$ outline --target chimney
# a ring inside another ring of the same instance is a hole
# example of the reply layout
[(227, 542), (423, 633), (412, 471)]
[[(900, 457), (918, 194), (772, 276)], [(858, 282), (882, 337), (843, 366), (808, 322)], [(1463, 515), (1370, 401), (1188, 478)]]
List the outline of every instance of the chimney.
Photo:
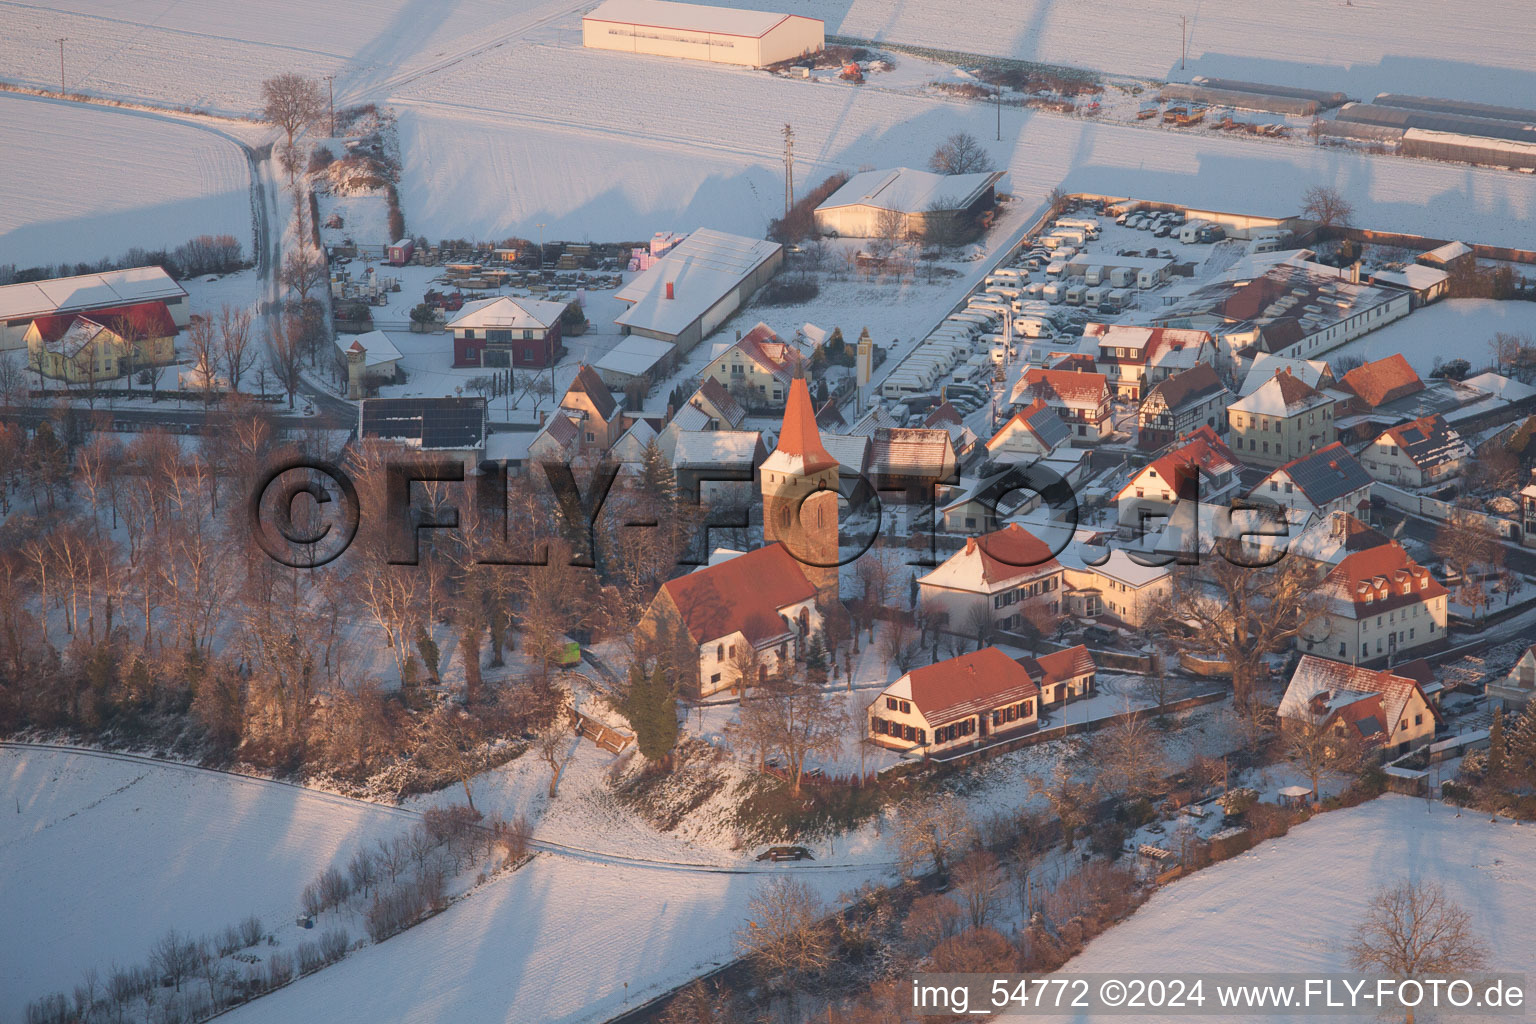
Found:
[(667, 281), (665, 288), (665, 297), (670, 300), (674, 298), (674, 281)]

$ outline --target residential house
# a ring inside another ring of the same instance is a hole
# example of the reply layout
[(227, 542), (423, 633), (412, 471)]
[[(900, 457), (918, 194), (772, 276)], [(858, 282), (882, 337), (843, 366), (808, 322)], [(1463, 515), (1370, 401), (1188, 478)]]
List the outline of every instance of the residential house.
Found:
[(673, 449), (672, 464), (680, 492), (696, 496), (699, 501), (716, 506), (742, 508), (749, 506), (756, 496), (756, 470), (763, 462), (767, 454), (759, 431), (712, 430), (696, 431), (683, 430), (677, 433)]
[(1219, 503), (1237, 488), (1243, 464), (1209, 426), (1202, 425), (1182, 443), (1134, 473), (1115, 498), (1119, 524), (1141, 534), (1147, 530), (1151, 521), (1171, 518), (1175, 505), (1181, 501)]
[(1258, 353), (1254, 358), (1247, 372), (1243, 377), (1238, 397), (1246, 397), (1284, 370), (1314, 389), (1325, 390), (1335, 385), (1335, 377), (1329, 364), (1324, 360), (1283, 357), (1268, 353)]
[(166, 365), (175, 361), (174, 341), (178, 328), (163, 300), (33, 318), (23, 337), (30, 369), (44, 376), (74, 384), (96, 384), (133, 373), (140, 368)]
[(1431, 742), (1441, 718), (1417, 679), (1388, 670), (1375, 670), (1305, 654), (1297, 665), (1277, 712), (1282, 731), (1302, 727), (1321, 727), (1340, 740), (1386, 756), (1394, 756)]
[(1281, 370), (1275, 377), (1228, 407), (1229, 445), (1250, 466), (1277, 467), (1308, 453), (1324, 448), (1338, 439), (1333, 416), (1335, 399), (1307, 384), (1286, 370)]
[(1421, 254), (1416, 259), (1417, 263), (1424, 266), (1450, 271), (1475, 262), (1474, 252), (1471, 247), (1460, 241), (1451, 241)]
[(1111, 547), (1074, 539), (1056, 556), (1063, 569), (1063, 581), (1066, 587), (1064, 610), (1073, 617), (1106, 619), (1137, 631), (1152, 621), (1161, 611), (1172, 589), (1172, 574), (1166, 566), (1145, 564), (1133, 558), (1120, 546)]
[(103, 323), (108, 310), (120, 310), (147, 303), (163, 303), (177, 328), (185, 328), (190, 323), (190, 307), (186, 291), (161, 267), (150, 266), (69, 277), (0, 285), (0, 351), (27, 349), (25, 337), (36, 319), (77, 314), (100, 314), (94, 322)]
[(1368, 508), (1370, 503), (1371, 478), (1359, 461), (1338, 441), (1301, 456), (1270, 472), (1250, 493), (1251, 497), (1267, 499), (1321, 518), (1335, 512), (1355, 513)]
[(1495, 702), (1507, 712), (1520, 712), (1536, 697), (1536, 644), (1525, 650), (1519, 659), (1506, 675), (1487, 684), (1486, 692), (1490, 702)]
[(943, 401), (927, 413), (920, 427), (927, 429), (942, 429), (949, 434), (953, 451), (958, 462), (963, 464), (969, 461), (973, 454), (978, 451), (979, 439), (973, 431), (966, 425), (962, 416), (949, 401)]
[(966, 539), (966, 545), (918, 580), (920, 606), (925, 613), (938, 616), (947, 632), (983, 638), (995, 630), (1017, 630), (1038, 609), (1040, 618), (1053, 618), (1061, 613), (1062, 568), (1047, 545), (1016, 522), (994, 532)]
[(1439, 487), (1461, 475), (1472, 456), (1471, 446), (1437, 413), (1387, 429), (1361, 453), (1361, 460), (1367, 473), (1373, 478), (1382, 482), (1408, 488)]
[(1320, 618), (1296, 637), (1295, 646), (1299, 650), (1359, 664), (1391, 662), (1404, 656), (1406, 652), (1443, 646), (1447, 641), (1448, 592), (1444, 586), (1412, 559), (1397, 541), (1348, 553), (1327, 572), (1317, 590), (1325, 602)]
[(550, 415), (528, 444), (528, 458), (531, 463), (570, 464), (583, 452), (582, 431), (576, 421), (566, 414), (557, 411)]
[(804, 376), (806, 361), (798, 349), (780, 339), (766, 323), (759, 322), (753, 329), (734, 343), (720, 347), (701, 373), (701, 377), (716, 380), (740, 403), (751, 409), (783, 409), (790, 382), (797, 375)]
[(880, 427), (872, 435), (866, 462), (865, 474), (879, 494), (881, 501), (888, 505), (927, 505), (934, 500), (937, 485), (954, 482), (957, 474), (957, 461), (949, 433), (944, 429)]
[(1012, 395), (1014, 402), (1031, 402), (1038, 399), (1056, 411), (1069, 428), (1074, 444), (1089, 445), (1096, 444), (1114, 432), (1111, 411), (1111, 393), (1103, 373), (1031, 368), (1024, 372)]
[(1138, 402), (1152, 382), (1148, 382), (1149, 368), (1161, 359), (1165, 352), (1183, 350), (1198, 353), (1203, 350), (1209, 358), (1214, 351), (1212, 336), (1206, 331), (1090, 322), (1084, 326), (1083, 335), (1085, 339), (1097, 341), (1098, 349), (1095, 358), (1096, 369), (1105, 376), (1109, 385), (1118, 397)]
[[(719, 380), (707, 376), (701, 385), (689, 399), (686, 406), (703, 414), (703, 421), (697, 426), (691, 416), (684, 429), (717, 430), (739, 430), (748, 413)], [(679, 410), (679, 416), (686, 410)]]
[(656, 441), (658, 434), (646, 419), (636, 419), (608, 451), (608, 458), (618, 464), (622, 473), (632, 476), (637, 475), (642, 471), (646, 451), (649, 445)]
[(626, 426), (620, 405), (596, 371), (590, 366), (582, 364), (558, 404), (561, 411), (575, 422), (580, 432), (580, 443), (584, 449), (597, 452), (607, 451), (623, 432)]
[(1351, 396), (1345, 404), (1352, 411), (1364, 411), (1373, 409), (1423, 391), (1426, 387), (1418, 374), (1399, 352), (1351, 369), (1337, 382), (1337, 389)]
[(1327, 516), (1312, 523), (1290, 542), (1287, 548), (1288, 556), (1307, 559), (1325, 573), (1350, 554), (1388, 544), (1392, 539), (1350, 512), (1332, 511)]
[(1031, 731), (1038, 723), (1040, 689), (1026, 668), (996, 647), (989, 647), (907, 672), (881, 692), (869, 706), (869, 739), (884, 747), (928, 756), (948, 754)]
[(1086, 645), (1079, 644), (1070, 648), (1036, 657), (1026, 657), (1020, 660), (1039, 686), (1041, 709), (1055, 707), (1091, 696), (1095, 692), (1096, 664)]
[(820, 629), (820, 616), (816, 604), (816, 589), (798, 562), (780, 543), (773, 543), (753, 551), (733, 555), (663, 584), (637, 627), (637, 633), (652, 644), (684, 653), (691, 670), (679, 682), (681, 693), (696, 700), (741, 684), (754, 685), (774, 672), (789, 668), (812, 633)]
[(994, 461), (1012, 463), (1030, 463), (1050, 455), (1070, 440), (1070, 430), (1062, 417), (1042, 399), (1036, 398), (1007, 419), (986, 443), (987, 455)]
[(553, 365), (564, 355), (561, 334), (561, 318), (567, 306), (562, 303), (506, 296), (467, 301), (445, 327), (453, 335), (454, 367), (518, 367), (541, 368)]
[(1155, 450), (1169, 444), (1204, 425), (1221, 434), (1227, 430), (1227, 408), (1233, 398), (1230, 391), (1223, 385), (1210, 365), (1202, 363), (1191, 369), (1178, 373), (1151, 386), (1139, 408), (1137, 446), (1144, 450)]

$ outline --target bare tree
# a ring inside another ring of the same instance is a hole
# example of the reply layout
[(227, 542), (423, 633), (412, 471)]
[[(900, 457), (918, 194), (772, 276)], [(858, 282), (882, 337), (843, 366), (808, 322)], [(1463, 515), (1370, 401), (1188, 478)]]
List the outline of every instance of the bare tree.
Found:
[[(288, 252), (284, 259), (280, 275), (283, 285), (295, 293), (301, 306), (308, 301), (312, 293), (324, 284), (327, 272), (324, 262), (303, 243), (301, 247)], [(305, 238), (301, 230), (300, 237)]]
[(929, 161), (929, 169), (935, 173), (948, 175), (977, 173), (991, 170), (993, 166), (991, 158), (980, 142), (969, 133), (959, 132), (950, 136), (936, 148)]
[(194, 940), (190, 936), (171, 929), (152, 946), (150, 952), (151, 963), (163, 978), (169, 979), (179, 993), (182, 982), (193, 974), (206, 954), (201, 944)]
[(1167, 763), (1149, 716), (1139, 712), (1124, 713), (1098, 736), (1094, 745), (1109, 785), (1132, 800), (1145, 796), (1166, 771)]
[(963, 805), (953, 795), (946, 793), (932, 800), (908, 806), (900, 817), (897, 830), (898, 859), (904, 872), (911, 873), (924, 864), (929, 864), (936, 875), (944, 875), (951, 860), (971, 842), (973, 831), (972, 824)]
[(1481, 515), (1469, 510), (1456, 509), (1436, 529), (1431, 549), (1461, 576), (1456, 597), (1477, 615), (1488, 602), (1487, 585), (1481, 577), (1484, 572), (1495, 573), (1503, 564), (1504, 549), (1500, 538)]
[(799, 797), (806, 763), (811, 757), (832, 753), (840, 745), (839, 710), (836, 700), (817, 687), (788, 675), (781, 670), (757, 688), (751, 700), (744, 704), (741, 711), (742, 729), (761, 750), (779, 755), (789, 776), (792, 795)]
[(570, 735), (558, 718), (540, 736), (537, 742), (538, 755), (550, 768), (551, 776), (547, 792), (548, 797), (553, 798), (557, 796), (559, 782), (564, 754), (569, 742)]
[(221, 308), (219, 314), (219, 359), (232, 392), (239, 391), (241, 380), (250, 368), (257, 354), (252, 344), (252, 318), (250, 310), (244, 307), (236, 307), (226, 303)]
[(280, 322), (273, 327), (269, 343), (270, 361), (273, 373), (279, 385), (287, 395), (290, 410), (295, 409), (295, 397), (302, 383), (303, 347), (303, 327), (297, 316), (283, 316)]
[(295, 135), (320, 118), (326, 109), (326, 100), (317, 81), (295, 73), (283, 73), (264, 80), (261, 86), (263, 105), (261, 115), (262, 119), (285, 132), (287, 147), (293, 147)]
[(1302, 198), (1302, 217), (1315, 221), (1323, 228), (1344, 228), (1350, 226), (1354, 212), (1353, 206), (1336, 187), (1316, 185), (1306, 190)]
[(985, 927), (1003, 890), (1003, 874), (994, 855), (987, 850), (975, 850), (965, 856), (957, 865), (954, 872), (954, 886), (952, 897), (965, 913), (972, 928)]
[(756, 958), (770, 979), (783, 979), (791, 994), (796, 990), (795, 980), (803, 973), (820, 969), (831, 961), (832, 949), (829, 935), (823, 921), (826, 912), (822, 901), (804, 882), (779, 875), (764, 882), (749, 901), (747, 922), (736, 934), (736, 946), (743, 954)]
[(416, 734), (415, 755), (427, 768), (448, 774), (461, 784), (469, 809), (475, 810), (470, 782), (485, 764), (478, 748), (484, 739), (476, 719), (455, 706), (444, 707), (420, 722)]
[[(1358, 925), (1348, 946), (1351, 966), (1358, 970), (1385, 974), (1399, 980), (1472, 971), (1482, 968), (1487, 962), (1487, 947), (1475, 933), (1470, 915), (1447, 897), (1441, 886), (1433, 882), (1404, 880), (1377, 892), (1371, 900), (1364, 920)], [(1405, 1021), (1414, 1024), (1414, 1010), (1409, 1006)]]
[(1350, 774), (1360, 767), (1363, 752), (1348, 734), (1340, 734), (1328, 727), (1327, 716), (1307, 714), (1303, 717), (1286, 719), (1283, 727), (1287, 759), (1305, 773), (1311, 784), (1313, 800), (1318, 799), (1320, 782), (1324, 779)]

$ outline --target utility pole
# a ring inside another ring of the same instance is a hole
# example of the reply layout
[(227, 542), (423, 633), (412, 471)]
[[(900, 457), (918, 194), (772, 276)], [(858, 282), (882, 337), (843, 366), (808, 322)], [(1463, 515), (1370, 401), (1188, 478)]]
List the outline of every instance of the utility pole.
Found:
[(60, 37), (55, 40), (59, 45), (60, 67), (60, 93), (65, 93), (65, 68), (64, 45), (68, 37)]
[(996, 135), (997, 141), (1001, 141), (1001, 84), (998, 84), (996, 88), (997, 126), (997, 133)]
[(1187, 16), (1181, 16), (1181, 54), (1180, 69), (1184, 71), (1185, 67), (1187, 50)]
[(334, 74), (324, 76), (329, 88), (329, 138), (335, 138), (334, 90)]
[(786, 123), (782, 132), (784, 139), (785, 193), (785, 205), (784, 214), (787, 219), (794, 203), (793, 152), (793, 144), (794, 134), (792, 126)]

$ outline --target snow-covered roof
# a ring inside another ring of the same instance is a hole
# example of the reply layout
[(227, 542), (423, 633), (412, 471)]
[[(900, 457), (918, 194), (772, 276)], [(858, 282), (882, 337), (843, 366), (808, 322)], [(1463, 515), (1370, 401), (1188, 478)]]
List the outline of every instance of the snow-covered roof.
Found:
[(1286, 372), (1283, 371), (1228, 407), (1231, 411), (1287, 418), (1297, 415), (1301, 412), (1333, 403), (1333, 399)]
[(160, 267), (141, 267), (124, 270), (0, 286), (0, 319), (17, 319), (42, 316), (58, 312), (80, 311), (157, 300), (168, 300), (186, 296), (186, 292)]
[(1291, 374), (1314, 388), (1318, 388), (1325, 377), (1332, 379), (1331, 369), (1326, 361), (1284, 357), (1265, 352), (1256, 354), (1239, 392), (1240, 397), (1247, 397), (1282, 370), (1288, 370)]
[(723, 463), (752, 465), (762, 437), (758, 431), (707, 430), (679, 430), (674, 450), (673, 465), (677, 467), (718, 465)]
[(966, 174), (946, 175), (903, 167), (865, 171), (856, 174), (817, 207), (817, 211), (856, 206), (866, 206), (908, 214), (924, 213), (932, 204), (941, 203), (951, 209), (964, 209), (985, 189), (994, 184), (1003, 172), (981, 172)]
[(538, 434), (531, 431), (510, 431), (490, 434), (485, 441), (485, 457), (487, 461), (496, 462), (519, 463), (527, 461), (529, 457), (530, 444)]
[(1536, 388), (1492, 372), (1484, 372), (1460, 382), (1510, 403), (1518, 402), (1536, 395)]
[(337, 337), (334, 342), (336, 349), (344, 354), (355, 343), (364, 349), (366, 353), (364, 363), (366, 369), (387, 363), (397, 361), (402, 358), (402, 354), (383, 331), (376, 330), (348, 339)]
[[(623, 327), (642, 329), (665, 335), (679, 335), (782, 248), (778, 243), (699, 228), (614, 295), (631, 306), (613, 321)], [(672, 285), (672, 298), (667, 297), (667, 285)]]
[[(1457, 241), (1452, 241), (1421, 254), (1421, 258), (1427, 258), (1437, 262), (1446, 263), (1462, 257), (1472, 252), (1471, 248), (1463, 242)], [(1482, 142), (1493, 140), (1478, 140)]]
[(649, 371), (671, 354), (675, 347), (672, 342), (635, 335), (627, 335), (607, 353), (594, 364), (596, 370), (638, 376)]
[(1119, 547), (1107, 548), (1103, 546), (1083, 544), (1075, 538), (1055, 558), (1068, 571), (1092, 572), (1137, 590), (1171, 576), (1167, 567), (1143, 565), (1129, 557), (1124, 549)]
[(465, 303), (460, 311), (446, 326), (450, 329), (545, 329), (557, 323), (567, 304), (548, 301), (500, 296)]
[(650, 28), (700, 32), (751, 38), (760, 38), (789, 18), (795, 16), (781, 13), (654, 0), (607, 0), (584, 16), (584, 20), (640, 25)]
[(1386, 270), (1374, 272), (1372, 276), (1373, 283), (1382, 283), (1418, 291), (1426, 291), (1445, 282), (1449, 276), (1445, 271), (1418, 264), (1410, 264), (1399, 270)]

